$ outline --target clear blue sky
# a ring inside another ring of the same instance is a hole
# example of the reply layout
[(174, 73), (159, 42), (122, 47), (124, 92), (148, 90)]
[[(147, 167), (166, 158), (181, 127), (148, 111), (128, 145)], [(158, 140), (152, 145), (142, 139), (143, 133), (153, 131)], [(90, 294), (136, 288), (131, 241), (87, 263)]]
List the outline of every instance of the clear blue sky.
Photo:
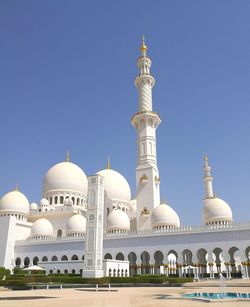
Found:
[(47, 170), (56, 163), (65, 160), (67, 148), (71, 151), (72, 161), (82, 167), (86, 174), (92, 174), (105, 167), (107, 156), (111, 157), (112, 168), (122, 173), (127, 179), (135, 195), (136, 134), (130, 123), (131, 115), (137, 111), (137, 91), (133, 83), (137, 72), (136, 64), (141, 37), (144, 32), (152, 61), (152, 73), (156, 80), (153, 95), (154, 110), (160, 114), (162, 122), (158, 129), (158, 161), (161, 179), (161, 195), (178, 213), (183, 225), (200, 224), (204, 195), (202, 177), (203, 154), (207, 153), (213, 168), (215, 193), (232, 206), (235, 221), (250, 220), (250, 136), (250, 1), (227, 0), (209, 1), (194, 0), (120, 1), (72, 1), (54, 0), (31, 1), (21, 0), (14, 1), (0, 0), (0, 98), (1, 114), (0, 127), (1, 149), (0, 174), (0, 195), (14, 188), (17, 182), (30, 201), (38, 202), (41, 197), (42, 179)]

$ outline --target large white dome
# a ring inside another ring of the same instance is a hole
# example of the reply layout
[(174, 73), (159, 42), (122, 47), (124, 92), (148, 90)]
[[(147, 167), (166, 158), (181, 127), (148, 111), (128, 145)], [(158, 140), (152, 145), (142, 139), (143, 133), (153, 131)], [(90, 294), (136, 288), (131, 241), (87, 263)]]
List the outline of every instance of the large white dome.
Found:
[(131, 193), (129, 185), (126, 179), (119, 173), (111, 169), (105, 169), (100, 171), (96, 174), (98, 174), (104, 177), (104, 188), (106, 192), (109, 199), (114, 200), (123, 201), (129, 203), (131, 199)]
[(44, 178), (43, 187), (43, 193), (50, 191), (66, 191), (79, 192), (87, 195), (88, 185), (87, 177), (81, 168), (74, 164), (70, 162), (62, 162), (55, 165), (51, 168), (49, 170), (46, 174)]
[(204, 200), (204, 204), (203, 215), (204, 224), (207, 224), (215, 222), (232, 222), (233, 218), (232, 213), (232, 211), (229, 205), (223, 200), (219, 198), (215, 197), (213, 198), (209, 198)]
[(180, 226), (180, 222), (179, 218), (177, 214), (169, 205), (165, 204), (159, 204), (153, 211), (151, 217), (151, 222), (152, 228), (171, 227), (178, 227)]
[(30, 207), (29, 206), (29, 202), (25, 195), (19, 191), (17, 190), (6, 193), (1, 199), (0, 202), (0, 211), (6, 213), (18, 213), (28, 215)]
[(130, 222), (129, 218), (127, 214), (121, 210), (117, 209), (118, 210), (113, 210), (108, 216), (107, 222), (108, 230), (108, 231), (112, 232), (113, 231), (129, 231), (130, 229)]
[(33, 224), (31, 230), (31, 237), (43, 237), (47, 238), (48, 237), (52, 237), (53, 235), (53, 227), (50, 221), (44, 218), (43, 218), (36, 220)]
[(83, 215), (79, 214), (77, 214), (72, 216), (71, 216), (68, 220), (66, 225), (67, 235), (74, 234), (85, 234), (86, 230), (86, 219)]

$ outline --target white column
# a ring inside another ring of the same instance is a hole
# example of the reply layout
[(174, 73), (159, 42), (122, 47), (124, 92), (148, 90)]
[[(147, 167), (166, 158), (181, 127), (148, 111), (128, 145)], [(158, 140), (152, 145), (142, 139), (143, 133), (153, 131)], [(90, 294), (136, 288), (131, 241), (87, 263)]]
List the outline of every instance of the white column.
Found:
[(103, 263), (102, 265), (103, 257), (103, 227), (104, 193), (103, 178), (99, 175), (95, 175), (88, 178), (88, 192), (87, 215), (86, 240), (85, 243), (85, 256), (83, 273), (83, 277), (87, 277), (96, 278), (103, 277)]

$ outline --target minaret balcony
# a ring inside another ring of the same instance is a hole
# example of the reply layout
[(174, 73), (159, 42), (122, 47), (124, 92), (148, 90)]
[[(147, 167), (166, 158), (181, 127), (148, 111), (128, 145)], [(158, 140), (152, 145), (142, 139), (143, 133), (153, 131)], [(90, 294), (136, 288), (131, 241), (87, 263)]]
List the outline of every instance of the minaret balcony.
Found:
[(140, 183), (145, 184), (149, 182), (149, 180), (148, 176), (144, 174), (140, 179)]
[(160, 184), (160, 177), (158, 176), (159, 177), (155, 176), (154, 181), (155, 179), (155, 182), (157, 185)]
[(148, 217), (150, 214), (150, 212), (145, 206), (141, 212), (141, 215), (145, 217)]

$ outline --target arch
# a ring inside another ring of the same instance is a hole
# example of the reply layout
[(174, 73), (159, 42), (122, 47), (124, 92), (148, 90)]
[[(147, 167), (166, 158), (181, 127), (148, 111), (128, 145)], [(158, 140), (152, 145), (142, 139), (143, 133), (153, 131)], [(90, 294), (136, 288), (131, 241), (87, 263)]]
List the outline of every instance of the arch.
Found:
[(82, 276), (83, 270), (84, 269), (80, 269), (79, 274), (80, 272), (80, 276)]
[(61, 258), (61, 261), (68, 261), (68, 257), (65, 255), (64, 254)]
[(188, 265), (193, 265), (192, 258), (193, 254), (192, 253), (189, 249), (186, 249), (182, 251), (182, 253), (183, 265), (187, 266)]
[(125, 259), (124, 255), (120, 252), (116, 255), (116, 260), (120, 260), (124, 261)]
[(24, 266), (27, 267), (29, 266), (30, 262), (30, 261), (29, 257), (25, 257), (24, 262)]
[(250, 246), (246, 247), (245, 251), (245, 255), (249, 262), (250, 260)]
[(160, 274), (160, 267), (164, 265), (163, 261), (164, 257), (163, 253), (162, 252), (158, 250), (158, 252), (157, 250), (154, 254), (154, 262), (155, 260), (154, 267), (154, 273), (156, 274)]
[(112, 269), (110, 267), (109, 272), (109, 277), (113, 276), (112, 275)]
[(106, 253), (104, 257), (104, 259), (112, 259), (112, 255), (110, 253)]
[(61, 272), (59, 268), (57, 271), (57, 274), (60, 274)]
[(150, 255), (147, 251), (143, 251), (141, 254), (141, 270), (142, 274), (149, 274), (150, 272)]
[(215, 257), (214, 261), (217, 269), (217, 274), (221, 273), (221, 268), (222, 258), (222, 254), (223, 250), (221, 248), (217, 247), (215, 249), (214, 247), (213, 253), (214, 259)]
[(169, 274), (170, 275), (178, 275), (177, 266), (178, 255), (176, 251), (174, 250), (170, 250), (167, 255), (168, 266)]
[(17, 257), (15, 261), (15, 265), (18, 269), (19, 267), (20, 269), (21, 261), (20, 257)]
[(107, 216), (108, 216), (110, 212), (110, 208), (108, 206), (107, 208)]
[(61, 238), (62, 236), (62, 229), (58, 229), (57, 232), (57, 238)]
[(49, 274), (53, 274), (53, 270), (51, 268), (49, 271)]
[(54, 203), (57, 204), (58, 202), (58, 196), (55, 196), (55, 200)]
[(60, 196), (60, 204), (63, 204), (64, 202), (64, 197), (62, 196)]
[(72, 269), (71, 273), (73, 274), (77, 274), (76, 273), (75, 269)]
[(33, 265), (37, 265), (39, 261), (39, 259), (36, 255), (33, 259)]
[(64, 274), (68, 274), (68, 270), (66, 268), (64, 271)]
[(77, 206), (81, 205), (80, 204), (80, 198), (78, 196), (77, 201)]
[(137, 257), (135, 253), (136, 252), (130, 252), (128, 255), (129, 267), (131, 277), (132, 276), (136, 274), (137, 274), (137, 264), (136, 266)]
[(58, 257), (54, 255), (51, 259), (51, 261), (58, 261)]
[(231, 275), (233, 277), (242, 277), (238, 274), (241, 273), (241, 260), (239, 248), (238, 248), (234, 246), (230, 248), (228, 252), (230, 258), (229, 263), (230, 261)]
[(71, 260), (78, 260), (78, 256), (77, 255), (73, 255), (71, 258)]
[(116, 269), (113, 269), (113, 277), (116, 277)]
[(85, 255), (83, 255), (82, 258), (83, 261), (85, 259)]
[(48, 261), (48, 257), (47, 256), (43, 256), (42, 259), (43, 263), (44, 262)]
[(71, 199), (74, 206), (75, 204), (75, 197), (72, 197)]

